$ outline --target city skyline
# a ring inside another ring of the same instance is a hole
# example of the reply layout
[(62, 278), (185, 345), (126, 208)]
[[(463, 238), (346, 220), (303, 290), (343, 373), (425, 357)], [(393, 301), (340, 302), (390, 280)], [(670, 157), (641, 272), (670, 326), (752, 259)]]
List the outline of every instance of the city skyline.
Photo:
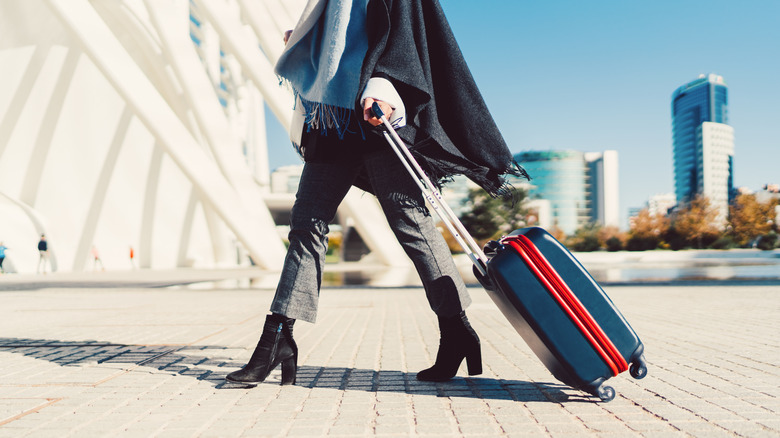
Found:
[[(698, 4), (663, 1), (642, 4), (611, 1), (588, 3), (565, 1), (539, 3), (486, 1), (478, 8), (459, 2), (441, 2), (478, 85), (512, 151), (570, 149), (584, 151), (618, 150), (620, 158), (620, 216), (625, 226), (628, 209), (643, 206), (653, 195), (674, 192), (670, 98), (677, 87), (710, 72), (723, 76), (730, 88), (729, 123), (735, 129), (734, 186), (758, 190), (763, 184), (780, 182), (780, 175), (775, 168), (780, 159), (780, 137), (773, 127), (780, 118), (780, 87), (772, 85), (771, 74), (780, 71), (780, 57), (775, 56), (780, 42), (780, 2), (760, 1), (741, 3), (714, 0), (705, 8)], [(271, 122), (270, 168), (300, 163), (280, 129)]]

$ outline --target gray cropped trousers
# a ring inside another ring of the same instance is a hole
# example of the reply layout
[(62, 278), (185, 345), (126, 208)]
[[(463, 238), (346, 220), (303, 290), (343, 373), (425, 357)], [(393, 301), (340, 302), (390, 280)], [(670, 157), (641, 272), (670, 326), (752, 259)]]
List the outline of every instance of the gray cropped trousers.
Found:
[(338, 207), (352, 185), (362, 165), (366, 170), (371, 184), (391, 228), (407, 255), (412, 261), (422, 281), (428, 301), (433, 311), (440, 317), (454, 317), (470, 304), (471, 299), (457, 270), (446, 242), (436, 227), (418, 186), (389, 147), (368, 154), (353, 162), (307, 162), (304, 167), (291, 215), (291, 230), (289, 234), (289, 245), (279, 283), (270, 310), (294, 319), (315, 322), (328, 242), (328, 225), (334, 218)]

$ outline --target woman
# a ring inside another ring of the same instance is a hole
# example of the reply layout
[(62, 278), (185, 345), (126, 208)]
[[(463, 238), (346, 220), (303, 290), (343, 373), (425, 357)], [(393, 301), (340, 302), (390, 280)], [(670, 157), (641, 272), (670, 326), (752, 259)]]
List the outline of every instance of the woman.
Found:
[(352, 184), (376, 195), (392, 229), (421, 278), (431, 308), (437, 315), (441, 336), (435, 365), (416, 374), (420, 381), (444, 381), (453, 377), (465, 357), (470, 375), (481, 373), (480, 343), (463, 310), (472, 302), (445, 243), (424, 203), (423, 194), (378, 131), (381, 122), (369, 111), (376, 100), (432, 179), (439, 182), (460, 173), (467, 176), (493, 195), (511, 196), (504, 174), (526, 175), (514, 161), (473, 80), (437, 0), (310, 0), (293, 32), (285, 37), (287, 45), (276, 66), (276, 72), (293, 90), (297, 99), (291, 139), (305, 163), (291, 217), (290, 242), (281, 277), (259, 343), (247, 365), (227, 376), (227, 381), (251, 385), (262, 382), (275, 367), (282, 364), (282, 384), (294, 384), (297, 367), (297, 348), (291, 332), (295, 319), (315, 322), (327, 242), (328, 225)]

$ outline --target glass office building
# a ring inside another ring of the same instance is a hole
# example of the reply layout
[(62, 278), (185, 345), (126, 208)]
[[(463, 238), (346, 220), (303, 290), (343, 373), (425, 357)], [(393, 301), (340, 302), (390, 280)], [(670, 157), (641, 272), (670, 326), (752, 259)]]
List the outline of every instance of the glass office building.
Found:
[(583, 152), (571, 150), (548, 150), (544, 151), (527, 151), (514, 155), (515, 160), (525, 168), (531, 177), (529, 197), (544, 200), (550, 203), (551, 223), (569, 235), (575, 233), (577, 229), (588, 223), (619, 226), (618, 153), (613, 150), (601, 152)]
[(588, 221), (590, 207), (586, 195), (586, 182), (587, 166), (582, 152), (566, 150), (567, 151), (530, 151), (519, 153), (514, 157), (517, 162), (522, 164), (532, 178), (529, 196), (533, 197), (550, 201), (553, 218), (553, 224), (568, 234), (574, 233), (579, 225)]
[(704, 194), (704, 187), (713, 185), (711, 181), (707, 181), (707, 170), (713, 161), (723, 161), (727, 167), (728, 176), (724, 180), (728, 186), (720, 187), (720, 191), (733, 192), (732, 172), (733, 160), (733, 140), (730, 154), (728, 147), (724, 147), (721, 140), (717, 157), (703, 158), (710, 153), (704, 150), (709, 142), (702, 135), (702, 126), (705, 122), (728, 125), (728, 88), (722, 77), (714, 74), (704, 75), (678, 88), (672, 95), (672, 123), (675, 194), (678, 203), (685, 203), (698, 194)]

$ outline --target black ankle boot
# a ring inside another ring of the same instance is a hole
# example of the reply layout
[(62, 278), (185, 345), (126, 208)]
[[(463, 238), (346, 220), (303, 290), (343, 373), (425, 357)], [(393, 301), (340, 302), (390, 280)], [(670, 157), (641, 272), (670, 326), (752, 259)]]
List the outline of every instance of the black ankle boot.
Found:
[(455, 376), (460, 365), (465, 357), (469, 375), (476, 375), (482, 373), (480, 341), (476, 333), (470, 325), (464, 310), (461, 313), (453, 317), (446, 318), (438, 317), (441, 335), (440, 344), (435, 364), (430, 368), (420, 371), (417, 375), (417, 380), (439, 382), (448, 380)]
[(282, 367), (282, 385), (295, 384), (297, 369), (297, 357), (298, 349), (292, 335), (292, 328), (295, 320), (286, 318), (282, 315), (273, 314), (267, 316), (263, 331), (257, 346), (248, 363), (240, 370), (231, 373), (226, 376), (226, 381), (254, 386), (265, 380), (270, 373), (281, 363)]

